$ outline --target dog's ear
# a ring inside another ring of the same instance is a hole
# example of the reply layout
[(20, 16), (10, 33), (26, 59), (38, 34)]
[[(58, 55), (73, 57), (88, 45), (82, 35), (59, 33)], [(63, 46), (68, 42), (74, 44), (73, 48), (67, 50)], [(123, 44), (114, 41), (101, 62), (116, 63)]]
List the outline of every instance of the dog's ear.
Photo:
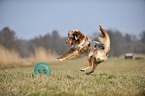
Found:
[(76, 31), (74, 31), (73, 35), (75, 40), (78, 40), (79, 36), (78, 32)]
[(85, 37), (85, 35), (78, 30), (75, 30), (73, 35), (75, 40), (78, 41), (80, 41), (84, 39)]
[(83, 40), (85, 37), (85, 35), (79, 31), (77, 31), (77, 38), (81, 40)]
[(76, 40), (81, 36), (81, 32), (79, 30), (75, 30), (75, 31), (74, 35)]

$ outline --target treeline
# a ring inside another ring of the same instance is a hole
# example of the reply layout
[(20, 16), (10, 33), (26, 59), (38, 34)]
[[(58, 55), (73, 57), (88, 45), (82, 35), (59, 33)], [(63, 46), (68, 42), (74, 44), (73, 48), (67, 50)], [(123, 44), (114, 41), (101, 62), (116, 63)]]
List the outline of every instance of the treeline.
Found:
[[(22, 57), (29, 57), (30, 53), (34, 53), (35, 49), (36, 48), (41, 46), (42, 47), (48, 50), (52, 50), (58, 54), (59, 55), (63, 53), (64, 52), (69, 49), (69, 45), (66, 44), (67, 37), (60, 37), (60, 36), (56, 30), (53, 31), (52, 34), (47, 34), (43, 36), (39, 36), (34, 38), (35, 39), (27, 40), (22, 40), (16, 37), (15, 31), (10, 30), (7, 26), (0, 31), (0, 45), (2, 45), (8, 49), (13, 50), (17, 50), (15, 51), (19, 52)], [(129, 52), (134, 53), (138, 53), (145, 54), (145, 31), (142, 32), (140, 36), (140, 39), (136, 38), (137, 37), (131, 34), (127, 34), (123, 35), (119, 31), (107, 30), (108, 33), (110, 37), (111, 41), (111, 47), (110, 56), (112, 57), (119, 56), (121, 55)], [(97, 40), (97, 36), (93, 38), (96, 40)], [(93, 33), (95, 34), (99, 33), (97, 32), (98, 33)]]

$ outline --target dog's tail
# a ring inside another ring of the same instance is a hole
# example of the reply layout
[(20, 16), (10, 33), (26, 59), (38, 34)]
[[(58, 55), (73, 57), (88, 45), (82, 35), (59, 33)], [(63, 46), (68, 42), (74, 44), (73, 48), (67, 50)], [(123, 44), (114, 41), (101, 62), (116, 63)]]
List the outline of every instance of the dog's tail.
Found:
[(110, 38), (107, 32), (103, 29), (101, 25), (99, 25), (100, 29), (100, 30), (102, 33), (104, 37), (105, 38), (101, 37), (98, 37), (99, 41), (103, 44), (104, 44), (105, 50), (104, 48), (104, 52), (105, 52), (107, 56), (110, 50)]

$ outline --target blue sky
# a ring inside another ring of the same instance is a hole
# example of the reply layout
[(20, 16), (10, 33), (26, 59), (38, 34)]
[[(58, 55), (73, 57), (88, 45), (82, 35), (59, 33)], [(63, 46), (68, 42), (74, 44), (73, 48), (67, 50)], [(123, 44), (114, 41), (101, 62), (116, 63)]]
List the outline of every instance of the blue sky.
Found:
[(17, 37), (25, 39), (31, 39), (35, 37), (35, 36), (44, 35), (48, 33), (50, 33), (54, 30), (57, 30), (62, 37), (67, 36), (67, 32), (70, 30), (82, 30), (80, 31), (87, 35), (92, 35), (94, 31), (95, 32), (99, 32), (99, 28), (98, 26), (99, 24), (103, 26), (103, 28), (108, 29), (118, 30), (124, 34), (127, 33), (133, 34), (139, 36), (140, 33), (144, 30), (145, 30), (145, 0), (0, 0), (0, 30), (7, 26), (8, 27), (16, 32)]

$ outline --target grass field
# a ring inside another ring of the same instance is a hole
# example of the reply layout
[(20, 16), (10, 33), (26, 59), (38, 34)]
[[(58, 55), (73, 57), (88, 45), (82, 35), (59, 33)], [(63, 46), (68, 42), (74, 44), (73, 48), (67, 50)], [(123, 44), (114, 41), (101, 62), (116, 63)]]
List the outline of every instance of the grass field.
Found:
[(103, 63), (99, 65), (94, 73), (90, 75), (86, 75), (85, 72), (81, 72), (80, 69), (85, 67), (89, 64), (88, 63), (86, 58), (78, 58), (80, 59), (76, 59), (68, 60), (64, 62), (55, 62), (49, 63), (50, 66), (52, 70), (52, 74), (48, 77), (44, 75), (34, 75), (33, 71), (36, 64), (33, 65), (35, 66), (24, 68), (20, 68), (10, 69), (0, 70), (0, 96), (5, 96), (10, 95), (8, 96), (19, 95), (17, 96), (25, 95), (32, 96), (36, 95), (45, 96), (145, 96), (145, 60), (132, 60), (114, 59), (110, 59)]

